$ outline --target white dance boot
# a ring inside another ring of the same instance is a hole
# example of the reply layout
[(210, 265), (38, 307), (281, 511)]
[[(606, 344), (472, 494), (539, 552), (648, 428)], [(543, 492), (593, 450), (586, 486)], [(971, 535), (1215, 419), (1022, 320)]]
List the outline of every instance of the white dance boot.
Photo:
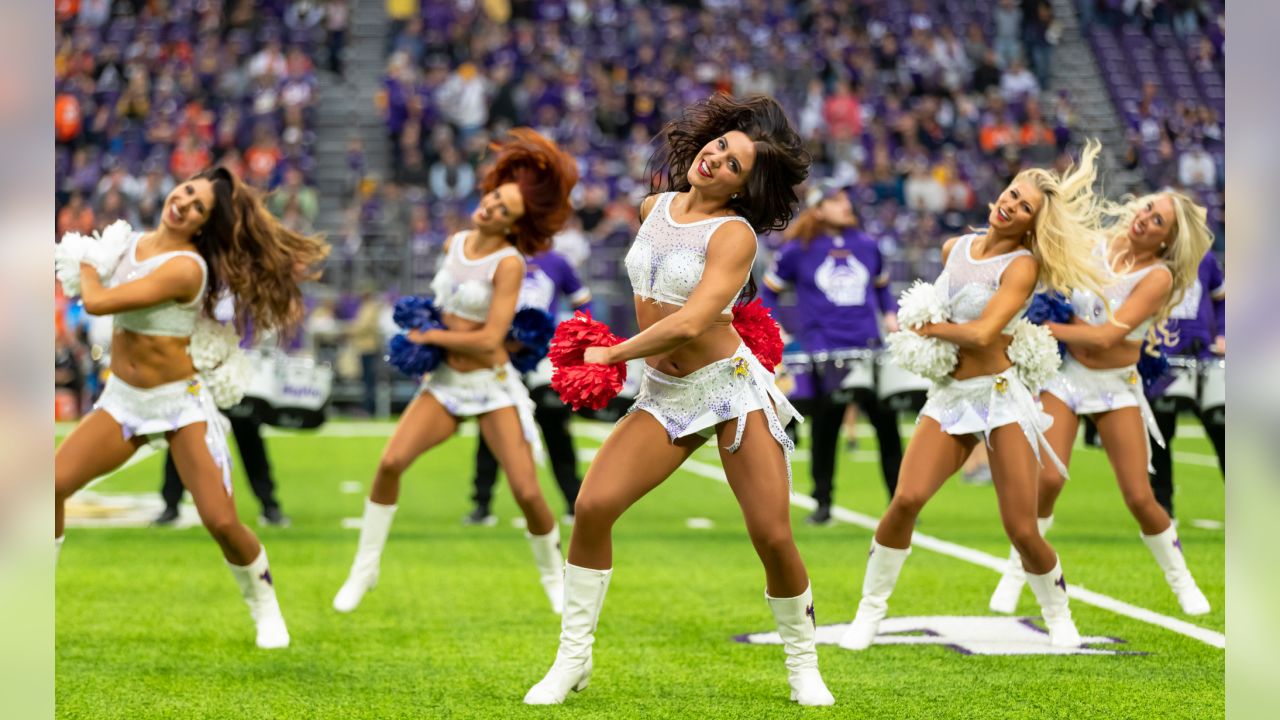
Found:
[(247, 566), (228, 565), (239, 587), (256, 626), (256, 643), (259, 648), (272, 649), (289, 647), (290, 637), (276, 597), (265, 547), (261, 547), (258, 557)]
[(1064, 575), (1059, 561), (1049, 573), (1039, 575), (1027, 572), (1026, 578), (1041, 608), (1042, 615), (1050, 636), (1050, 644), (1056, 647), (1080, 647), (1081, 638), (1071, 616)]
[(865, 573), (861, 600), (854, 619), (840, 639), (839, 646), (851, 650), (864, 650), (872, 644), (877, 634), (880, 623), (887, 614), (888, 600), (895, 586), (903, 564), (910, 553), (910, 548), (904, 549), (889, 548), (880, 544), (873, 539)]
[(359, 539), (357, 552), (348, 577), (333, 600), (333, 608), (340, 612), (351, 612), (358, 606), (366, 592), (376, 586), (379, 574), (380, 560), (397, 506), (393, 505), (382, 505), (367, 499)]
[(1188, 615), (1201, 615), (1210, 612), (1211, 608), (1208, 600), (1200, 590), (1187, 567), (1175, 526), (1171, 525), (1166, 531), (1155, 535), (1141, 535), (1142, 539), (1149, 549), (1164, 572), (1167, 583), (1175, 594), (1184, 613)]
[[(1011, 547), (1009, 561), (1002, 575), (1000, 580), (989, 601), (989, 608), (995, 612), (1010, 614), (1015, 612), (1023, 589), (1026, 582), (1026, 574), (1018, 551)], [(1037, 524), (1041, 537), (1046, 536), (1053, 523), (1053, 515), (1046, 518), (1037, 518)]]
[(775, 618), (787, 658), (788, 680), (791, 687), (790, 699), (804, 706), (828, 706), (836, 703), (819, 673), (816, 646), (816, 619), (810, 586), (800, 596), (789, 598), (773, 598), (766, 593), (766, 599)]
[(526, 532), (526, 536), (530, 543), (543, 587), (553, 610), (558, 615), (562, 613), (564, 594), (564, 563), (560, 545), (560, 535), (558, 526), (553, 526), (552, 530), (544, 535), (534, 535)]
[(564, 602), (560, 642), (554, 663), (544, 678), (530, 689), (524, 698), (524, 704), (537, 705), (561, 704), (571, 690), (577, 692), (587, 687), (592, 671), (592, 646), (599, 617), (613, 570), (595, 570), (566, 563), (564, 575)]

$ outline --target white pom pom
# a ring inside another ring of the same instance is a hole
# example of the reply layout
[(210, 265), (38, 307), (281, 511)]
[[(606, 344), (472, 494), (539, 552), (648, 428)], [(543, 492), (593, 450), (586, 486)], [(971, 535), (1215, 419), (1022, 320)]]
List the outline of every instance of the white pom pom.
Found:
[(192, 357), (194, 365), (198, 371), (207, 371), (217, 367), (238, 350), (241, 339), (232, 325), (225, 325), (202, 315), (197, 319), (195, 328), (188, 345), (188, 354)]
[(891, 360), (904, 369), (934, 381), (947, 377), (953, 372), (958, 360), (958, 349), (955, 344), (935, 338), (923, 337), (907, 329), (887, 335), (886, 342)]
[(125, 220), (117, 220), (95, 236), (97, 241), (89, 246), (86, 252), (86, 260), (92, 263), (98, 270), (100, 277), (108, 278), (113, 274), (120, 260), (128, 250), (133, 233), (132, 227)]
[(87, 245), (92, 241), (79, 233), (69, 232), (63, 236), (60, 242), (55, 245), (54, 254), (55, 275), (62, 285), (64, 293), (69, 297), (78, 297), (81, 293), (80, 266), (85, 256)]
[(918, 280), (901, 294), (899, 301), (898, 320), (903, 328), (913, 328), (924, 324), (948, 321), (950, 315), (949, 304), (946, 297), (934, 284)]
[(1057, 343), (1048, 328), (1030, 323), (1023, 317), (1013, 323), (1013, 338), (1007, 350), (1007, 355), (1017, 368), (1020, 379), (1034, 392), (1038, 392), (1059, 369), (1061, 362)]
[(218, 407), (224, 409), (234, 406), (242, 400), (252, 375), (252, 367), (245, 353), (237, 348), (215, 368), (201, 373), (202, 380)]

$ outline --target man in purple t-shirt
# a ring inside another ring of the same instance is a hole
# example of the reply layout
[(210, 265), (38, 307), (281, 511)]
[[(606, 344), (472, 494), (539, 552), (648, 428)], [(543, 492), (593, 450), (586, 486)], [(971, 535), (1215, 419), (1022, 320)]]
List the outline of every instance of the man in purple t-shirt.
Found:
[[(875, 240), (859, 230), (848, 195), (843, 189), (825, 193), (816, 189), (809, 199), (809, 207), (792, 224), (786, 233), (789, 240), (778, 252), (764, 279), (763, 299), (773, 309), (784, 329), (793, 336), (807, 354), (854, 349), (873, 349), (881, 346), (881, 321), (889, 331), (897, 329), (896, 305), (889, 291), (888, 271)], [(837, 440), (850, 399), (858, 404), (876, 431), (884, 480), (890, 498), (895, 491), (902, 453), (896, 413), (880, 403), (873, 389), (840, 390), (849, 369), (834, 361), (813, 363), (815, 395), (809, 415), (812, 421), (811, 471), (818, 508), (808, 521), (821, 525), (830, 521)], [(779, 307), (779, 294), (794, 289), (794, 307)]]
[[(1223, 271), (1215, 255), (1209, 252), (1200, 263), (1196, 279), (1186, 291), (1183, 299), (1171, 312), (1167, 329), (1176, 342), (1165, 349), (1168, 354), (1205, 360), (1225, 356), (1225, 285)], [(1158, 502), (1173, 516), (1173, 479), (1170, 447), (1177, 428), (1178, 403), (1174, 398), (1158, 397), (1152, 399), (1152, 407), (1158, 426), (1166, 441), (1164, 447), (1153, 444), (1151, 483)], [(1201, 413), (1197, 407), (1196, 412), (1201, 421), (1218, 457), (1219, 467), (1225, 478), (1225, 411), (1220, 410), (1211, 414)]]
[[(525, 376), (535, 403), (535, 419), (541, 428), (554, 475), (567, 504), (567, 516), (572, 517), (577, 494), (581, 484), (577, 469), (576, 453), (568, 427), (571, 413), (549, 386), (549, 361), (544, 360), (538, 369)], [(527, 259), (526, 273), (517, 304), (519, 308), (531, 307), (544, 310), (556, 320), (561, 309), (559, 299), (564, 298), (566, 314), (578, 309), (590, 309), (591, 294), (567, 259), (554, 249)], [(466, 525), (494, 525), (497, 519), (489, 512), (499, 467), (494, 455), (481, 438), (477, 448), (474, 503), (476, 508), (462, 520)]]

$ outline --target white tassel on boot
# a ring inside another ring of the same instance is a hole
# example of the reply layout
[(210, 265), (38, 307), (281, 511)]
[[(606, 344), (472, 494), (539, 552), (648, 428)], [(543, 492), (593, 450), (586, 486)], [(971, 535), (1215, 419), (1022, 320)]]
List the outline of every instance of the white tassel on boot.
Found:
[(1201, 615), (1210, 612), (1212, 606), (1197, 585), (1187, 566), (1175, 527), (1171, 524), (1168, 529), (1155, 535), (1141, 535), (1142, 539), (1163, 571), (1168, 585), (1175, 594), (1184, 613), (1188, 615)]
[(348, 577), (332, 601), (334, 609), (341, 612), (351, 612), (358, 606), (366, 592), (376, 586), (379, 574), (380, 561), (397, 505), (383, 505), (367, 499), (359, 537), (357, 552)]
[(552, 666), (544, 678), (530, 689), (524, 698), (524, 704), (545, 705), (562, 703), (570, 690), (577, 692), (587, 688), (592, 670), (592, 645), (601, 610), (613, 570), (598, 570), (580, 567), (566, 563), (564, 577), (564, 604), (559, 648)]
[(535, 535), (525, 532), (530, 543), (539, 573), (541, 582), (554, 612), (558, 615), (562, 613), (564, 594), (564, 563), (560, 545), (560, 535), (558, 526), (553, 526), (552, 530), (544, 535)]
[(1050, 645), (1057, 647), (1080, 647), (1081, 638), (1071, 616), (1065, 578), (1059, 560), (1049, 573), (1039, 575), (1031, 573), (1026, 573), (1027, 580), (1041, 608), (1042, 615), (1050, 636)]
[(765, 597), (775, 618), (780, 636), (782, 638), (787, 659), (788, 679), (791, 689), (790, 699), (804, 706), (829, 706), (836, 702), (826, 686), (819, 672), (816, 648), (816, 618), (810, 585), (800, 596), (789, 598), (773, 598), (766, 593)]
[(864, 650), (872, 644), (877, 634), (880, 623), (887, 614), (888, 600), (895, 586), (903, 564), (910, 553), (910, 548), (902, 549), (889, 548), (880, 544), (873, 539), (865, 573), (861, 600), (855, 617), (839, 641), (841, 647), (851, 650)]
[(60, 551), (62, 546), (65, 539), (65, 535), (55, 538), (54, 551), (55, 560), (54, 563), (56, 569), (60, 555)]
[[(1009, 561), (1001, 578), (989, 601), (989, 608), (996, 612), (1010, 614), (1015, 612), (1023, 589), (1026, 582), (1026, 574), (1018, 551), (1011, 547)], [(1046, 518), (1037, 518), (1037, 524), (1041, 537), (1045, 537), (1053, 522), (1053, 515)]]
[(228, 566), (237, 582), (256, 626), (256, 643), (259, 648), (272, 649), (289, 647), (290, 638), (276, 596), (265, 547), (261, 547), (257, 558), (247, 566), (238, 566), (228, 562)]

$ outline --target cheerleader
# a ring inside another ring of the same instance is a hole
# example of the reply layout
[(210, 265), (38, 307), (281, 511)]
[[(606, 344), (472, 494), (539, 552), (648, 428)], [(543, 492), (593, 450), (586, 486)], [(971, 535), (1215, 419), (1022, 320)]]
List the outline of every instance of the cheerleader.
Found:
[[(1200, 263), (1196, 277), (1186, 291), (1182, 301), (1170, 312), (1167, 328), (1173, 343), (1165, 349), (1169, 355), (1204, 360), (1225, 356), (1225, 283), (1221, 266), (1213, 253), (1206, 253)], [(1172, 398), (1154, 397), (1151, 402), (1156, 423), (1166, 443), (1152, 448), (1151, 484), (1157, 501), (1173, 517), (1173, 470), (1170, 449), (1177, 426), (1178, 405)], [(1225, 478), (1225, 418), (1222, 414), (1209, 415), (1196, 411), (1217, 456), (1219, 468)]]
[[(1177, 534), (1167, 511), (1157, 502), (1146, 474), (1152, 459), (1150, 434), (1162, 447), (1165, 443), (1147, 401), (1136, 365), (1143, 341), (1161, 342), (1166, 321), (1195, 281), (1198, 267), (1212, 244), (1212, 234), (1205, 225), (1206, 210), (1179, 192), (1161, 192), (1131, 201), (1108, 211), (1117, 217), (1116, 232), (1095, 254), (1098, 266), (1109, 273), (1102, 294), (1077, 289), (1072, 295), (1073, 318), (1070, 323), (1046, 323), (1055, 338), (1068, 347), (1061, 371), (1050, 380), (1040, 399), (1054, 423), (1046, 435), (1055, 453), (1068, 464), (1080, 416), (1092, 416), (1126, 504), (1141, 529), (1143, 541), (1151, 551), (1186, 615), (1209, 613), (1211, 607), (1188, 570)], [(1040, 473), (1038, 516), (1042, 532), (1052, 527), (1054, 505), (1066, 481), (1066, 472), (1045, 466)], [(998, 612), (1014, 612), (1023, 583), (1018, 554), (1015, 546), (1008, 566), (989, 603)]]
[(299, 322), (303, 306), (299, 283), (328, 254), (328, 246), (318, 238), (292, 233), (271, 216), (256, 193), (223, 167), (202, 172), (174, 188), (165, 200), (159, 229), (139, 234), (120, 225), (107, 229), (102, 242), (123, 231), (123, 253), (105, 281), (94, 263), (81, 263), (78, 277), (84, 308), (93, 315), (113, 315), (111, 374), (95, 408), (58, 447), (55, 457), (55, 548), (63, 544), (65, 501), (88, 482), (121, 466), (149, 439), (166, 439), (182, 482), (191, 493), (203, 524), (219, 545), (255, 621), (259, 648), (282, 648), (289, 644), (289, 635), (276, 598), (266, 551), (255, 535), (237, 517), (232, 492), (226, 421), (216, 408), (211, 387), (197, 375), (189, 345), (199, 317), (212, 318), (216, 300), (225, 290), (237, 299), (236, 325), (283, 329)]
[[(567, 505), (566, 521), (572, 521), (573, 507), (581, 482), (577, 470), (577, 460), (569, 427), (571, 413), (550, 387), (551, 369), (549, 360), (544, 359), (535, 370), (525, 374), (525, 382), (535, 403), (534, 418), (541, 430), (554, 476)], [(522, 308), (529, 307), (544, 311), (555, 318), (559, 299), (563, 298), (573, 309), (590, 309), (591, 293), (566, 258), (555, 250), (548, 250), (540, 254), (527, 258), (527, 268), (517, 305)], [(473, 500), (477, 506), (462, 521), (470, 525), (494, 525), (497, 519), (489, 512), (493, 489), (496, 483), (498, 466), (493, 453), (482, 439), (477, 446), (476, 469)]]
[(402, 475), (417, 458), (450, 437), (464, 418), (477, 417), (482, 438), (499, 460), (526, 521), (526, 531), (545, 592), (555, 613), (560, 611), (562, 574), (559, 530), (539, 488), (533, 453), (539, 442), (529, 393), (509, 361), (505, 340), (511, 326), (525, 270), (524, 257), (546, 249), (571, 212), (568, 196), (578, 177), (573, 159), (532, 129), (513, 129), (510, 141), (498, 148), (496, 160), (481, 182), (483, 197), (471, 217), (473, 229), (455, 234), (446, 243), (443, 263), (431, 286), (446, 328), (408, 332), (410, 341), (442, 347), (447, 353), (439, 368), (425, 377), (418, 393), (403, 414), (381, 457), (366, 504), (355, 558), (348, 577), (332, 601), (337, 611), (352, 612), (378, 580), (380, 561), (396, 508)]
[(1036, 529), (1037, 467), (1058, 462), (1044, 440), (1049, 422), (1007, 355), (1010, 325), (1022, 314), (1038, 282), (1053, 288), (1100, 287), (1100, 272), (1089, 263), (1090, 238), (1097, 237), (1093, 188), (1099, 144), (1089, 143), (1078, 165), (1061, 174), (1035, 168), (1019, 172), (990, 208), (988, 229), (948, 240), (943, 247), (944, 268), (935, 285), (948, 303), (950, 321), (915, 327), (917, 334), (957, 345), (957, 362), (951, 376), (932, 385), (904, 457), (898, 489), (878, 526), (870, 548), (859, 608), (839, 644), (848, 649), (863, 650), (872, 644), (907, 555), (916, 518), (943, 483), (961, 467), (977, 443), (985, 442), (1004, 529), (1012, 542), (1018, 547), (1054, 646), (1079, 646), (1080, 638), (1070, 614), (1064, 577), (1058, 556)]
[(766, 596), (784, 643), (792, 700), (804, 705), (829, 705), (835, 702), (819, 675), (815, 642), (816, 623), (808, 576), (791, 534), (789, 511), (789, 456), (793, 446), (783, 429), (796, 412), (774, 384), (772, 376), (748, 349), (730, 323), (735, 303), (755, 290), (749, 276), (757, 249), (756, 232), (784, 229), (798, 203), (794, 187), (807, 176), (809, 159), (778, 103), (767, 97), (740, 99), (717, 95), (691, 106), (664, 128), (650, 166), (654, 193), (641, 204), (642, 225), (625, 261), (634, 295), (640, 334), (614, 347), (592, 347), (584, 352), (587, 363), (613, 364), (643, 357), (647, 363), (636, 401), (599, 450), (582, 485), (565, 573), (565, 602), (559, 648), (550, 671), (523, 698), (527, 704), (559, 704), (571, 690), (584, 690), (592, 673), (592, 641), (612, 572), (612, 526), (628, 508), (668, 477), (709, 438), (715, 438), (729, 483), (743, 510), (749, 534), (766, 571)]
[[(889, 290), (888, 271), (876, 242), (860, 230), (848, 194), (841, 189), (826, 193), (815, 187), (810, 194), (808, 207), (785, 232), (789, 242), (781, 248), (764, 278), (766, 303), (776, 306), (777, 295), (789, 288), (795, 288), (799, 326), (792, 329), (806, 353), (846, 349), (872, 349), (881, 347), (880, 323), (890, 332), (897, 331), (896, 305)], [(849, 401), (837, 399), (843, 374), (831, 362), (813, 365), (815, 388), (812, 435), (811, 468), (817, 509), (807, 521), (814, 524), (830, 523), (836, 450)], [(890, 499), (894, 495), (902, 452), (896, 412), (882, 406), (873, 389), (856, 389), (852, 397), (876, 431), (884, 482)]]

